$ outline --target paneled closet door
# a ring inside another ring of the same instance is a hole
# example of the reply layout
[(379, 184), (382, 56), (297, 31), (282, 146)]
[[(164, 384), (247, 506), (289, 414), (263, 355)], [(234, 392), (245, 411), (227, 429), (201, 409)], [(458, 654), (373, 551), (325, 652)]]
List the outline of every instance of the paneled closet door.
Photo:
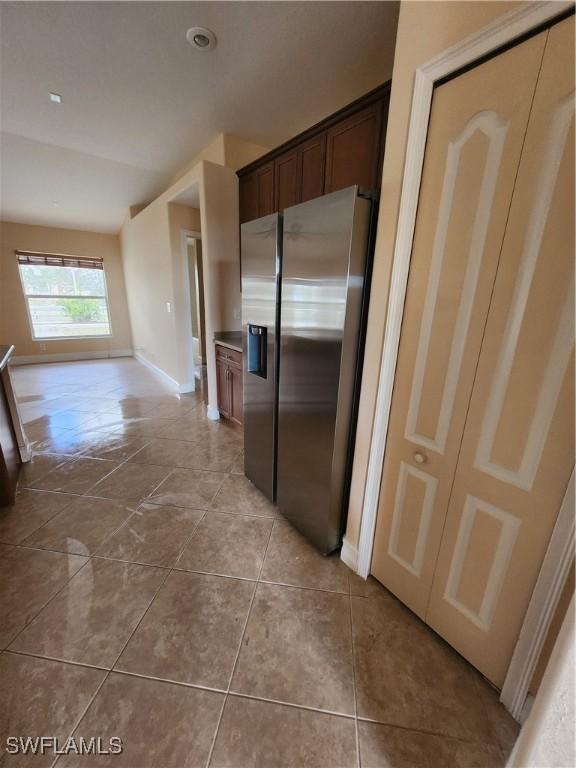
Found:
[(574, 463), (574, 20), (569, 18), (550, 29), (529, 122), (469, 409), (426, 621), (498, 687), (502, 685)]
[(545, 32), (435, 89), (433, 99), (395, 381), (371, 572), (423, 619), (426, 612), (477, 363), (528, 118), (546, 38)]

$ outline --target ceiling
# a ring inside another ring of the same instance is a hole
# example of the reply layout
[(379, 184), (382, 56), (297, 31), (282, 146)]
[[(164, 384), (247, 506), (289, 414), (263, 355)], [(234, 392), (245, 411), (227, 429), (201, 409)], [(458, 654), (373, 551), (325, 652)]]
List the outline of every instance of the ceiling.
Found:
[[(272, 148), (391, 77), (398, 4), (394, 2), (1, 2), (1, 216), (6, 220), (106, 231), (118, 231), (129, 206), (150, 200), (166, 186), (169, 180), (221, 131)], [(199, 52), (187, 44), (184, 33), (191, 26), (207, 26), (215, 32), (219, 43), (213, 52)], [(63, 95), (62, 105), (49, 101), (50, 91)]]

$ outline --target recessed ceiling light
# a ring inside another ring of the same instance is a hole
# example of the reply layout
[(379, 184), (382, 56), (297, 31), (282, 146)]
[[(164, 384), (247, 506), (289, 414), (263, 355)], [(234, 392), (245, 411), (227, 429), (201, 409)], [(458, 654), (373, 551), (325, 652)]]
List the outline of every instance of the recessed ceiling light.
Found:
[(60, 204), (58, 201), (53, 201), (52, 203), (52, 207), (57, 208), (61, 205)]
[(50, 101), (58, 104), (62, 103), (62, 96), (59, 94), (50, 91), (49, 95), (50, 97)]
[(205, 51), (213, 49), (216, 45), (216, 36), (211, 30), (201, 27), (191, 27), (186, 34), (186, 38), (190, 45), (199, 50)]

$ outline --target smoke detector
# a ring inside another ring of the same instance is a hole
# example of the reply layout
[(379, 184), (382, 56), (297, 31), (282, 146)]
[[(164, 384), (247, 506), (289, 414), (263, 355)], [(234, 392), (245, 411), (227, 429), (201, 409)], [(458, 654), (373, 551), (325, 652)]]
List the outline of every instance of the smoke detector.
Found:
[(204, 51), (212, 50), (216, 45), (216, 35), (210, 30), (203, 27), (191, 27), (186, 34), (186, 39), (191, 46), (199, 50)]

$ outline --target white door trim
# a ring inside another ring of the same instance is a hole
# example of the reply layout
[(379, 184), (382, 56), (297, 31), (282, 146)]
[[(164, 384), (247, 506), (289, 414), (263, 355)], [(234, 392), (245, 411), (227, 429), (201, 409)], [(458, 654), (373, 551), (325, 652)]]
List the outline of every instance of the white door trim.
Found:
[(189, 285), (190, 281), (188, 251), (188, 239), (203, 239), (200, 231), (182, 229), (181, 235), (182, 268), (185, 282), (184, 299), (184, 309), (186, 329), (186, 340), (188, 348), (189, 360), (189, 364), (187, 372), (187, 378), (180, 390), (187, 393), (195, 391), (196, 385), (194, 365), (194, 356), (192, 328), (192, 311), (190, 289)]
[(563, 501), (523, 623), (501, 693), (501, 701), (517, 720), (521, 717), (529, 686), (564, 585), (574, 561), (575, 520), (574, 516), (575, 498), (575, 479), (573, 470)]
[[(370, 571), (380, 488), (395, 373), (416, 219), (420, 186), (434, 85), (438, 81), (505, 45), (572, 8), (572, 2), (539, 2), (528, 3), (497, 19), (479, 31), (437, 55), (416, 70), (393, 263), (374, 421), (369, 456), (358, 549), (358, 574), (366, 579)], [(541, 604), (540, 613), (545, 609)]]

